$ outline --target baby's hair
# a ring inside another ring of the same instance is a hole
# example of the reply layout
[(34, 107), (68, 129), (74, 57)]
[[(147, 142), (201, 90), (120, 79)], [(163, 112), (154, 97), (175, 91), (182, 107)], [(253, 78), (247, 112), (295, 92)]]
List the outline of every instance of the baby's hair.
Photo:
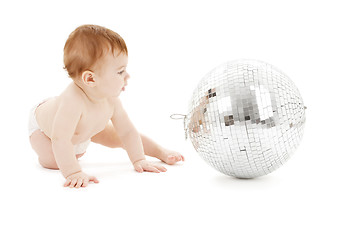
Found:
[[(128, 56), (128, 51), (125, 42), (121, 36), (115, 32), (111, 30), (101, 26), (93, 25), (82, 25), (75, 29), (69, 36), (65, 44), (64, 49), (64, 68), (72, 79), (76, 79), (81, 75), (83, 71), (89, 70), (95, 65), (97, 61), (101, 59), (107, 51), (107, 50), (111, 50), (113, 55), (117, 54), (118, 55), (123, 52)], [(117, 53), (114, 51), (118, 51)]]

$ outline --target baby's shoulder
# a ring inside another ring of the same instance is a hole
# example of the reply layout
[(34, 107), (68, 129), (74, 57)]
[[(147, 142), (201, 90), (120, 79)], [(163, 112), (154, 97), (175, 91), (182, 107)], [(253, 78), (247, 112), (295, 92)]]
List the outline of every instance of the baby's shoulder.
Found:
[(66, 105), (75, 107), (79, 108), (81, 107), (82, 109), (85, 105), (83, 94), (83, 92), (78, 88), (73, 85), (75, 84), (70, 84), (58, 97), (58, 103), (61, 105)]

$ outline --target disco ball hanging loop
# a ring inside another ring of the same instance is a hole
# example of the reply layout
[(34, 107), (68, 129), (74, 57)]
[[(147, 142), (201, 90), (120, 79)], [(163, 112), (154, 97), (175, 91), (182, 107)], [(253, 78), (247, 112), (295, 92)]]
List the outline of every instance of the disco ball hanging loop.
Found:
[(275, 170), (285, 163), (299, 144), (302, 137), (305, 121), (305, 109), (301, 95), (292, 81), (282, 72), (270, 64), (254, 60), (235, 60), (222, 65), (212, 70), (200, 81), (191, 98), (187, 115), (182, 115), (184, 122), (185, 133), (190, 139), (198, 154), (210, 165), (222, 173), (239, 178), (253, 178), (267, 174)]

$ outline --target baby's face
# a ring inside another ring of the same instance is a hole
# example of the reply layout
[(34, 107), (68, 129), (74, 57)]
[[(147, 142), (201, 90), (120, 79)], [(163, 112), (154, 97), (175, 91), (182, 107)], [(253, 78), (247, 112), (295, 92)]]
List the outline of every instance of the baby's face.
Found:
[(118, 97), (123, 89), (127, 85), (127, 81), (130, 77), (126, 70), (128, 61), (128, 56), (123, 53), (117, 56), (113, 56), (110, 51), (103, 59), (99, 70), (95, 72), (97, 89), (103, 97)]

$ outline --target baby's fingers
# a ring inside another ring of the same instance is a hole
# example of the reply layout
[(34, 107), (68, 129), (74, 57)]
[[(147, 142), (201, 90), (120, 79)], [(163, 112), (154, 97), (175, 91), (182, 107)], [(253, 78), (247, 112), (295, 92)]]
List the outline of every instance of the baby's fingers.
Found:
[(144, 172), (143, 171), (143, 169), (140, 165), (136, 165), (138, 166), (135, 166), (135, 170), (140, 173)]
[(158, 170), (162, 172), (166, 172), (168, 170), (164, 167), (159, 165), (154, 165), (154, 167), (158, 169)]
[(72, 179), (70, 184), (69, 187), (71, 188), (75, 187), (76, 183), (77, 185), (77, 180), (79, 179)]
[(67, 179), (64, 185), (64, 187), (66, 187), (70, 185), (71, 181), (70, 179)]
[(83, 183), (83, 179), (81, 178), (80, 177), (77, 181), (77, 183), (75, 187), (78, 188), (80, 188), (81, 187)]
[(89, 182), (89, 179), (87, 178), (85, 178), (83, 182), (82, 187), (87, 187)]
[(148, 165), (150, 166), (146, 166), (145, 165), (144, 170), (151, 172), (155, 172), (158, 173), (161, 171), (156, 168), (157, 167), (152, 166)]
[(85, 178), (83, 182), (82, 187), (87, 187), (90, 181), (93, 181), (95, 183), (99, 183), (99, 181), (96, 177), (92, 176), (88, 177), (90, 178)]
[(99, 183), (99, 181), (96, 177), (92, 176), (90, 176), (89, 179), (89, 181), (93, 181), (95, 183)]

